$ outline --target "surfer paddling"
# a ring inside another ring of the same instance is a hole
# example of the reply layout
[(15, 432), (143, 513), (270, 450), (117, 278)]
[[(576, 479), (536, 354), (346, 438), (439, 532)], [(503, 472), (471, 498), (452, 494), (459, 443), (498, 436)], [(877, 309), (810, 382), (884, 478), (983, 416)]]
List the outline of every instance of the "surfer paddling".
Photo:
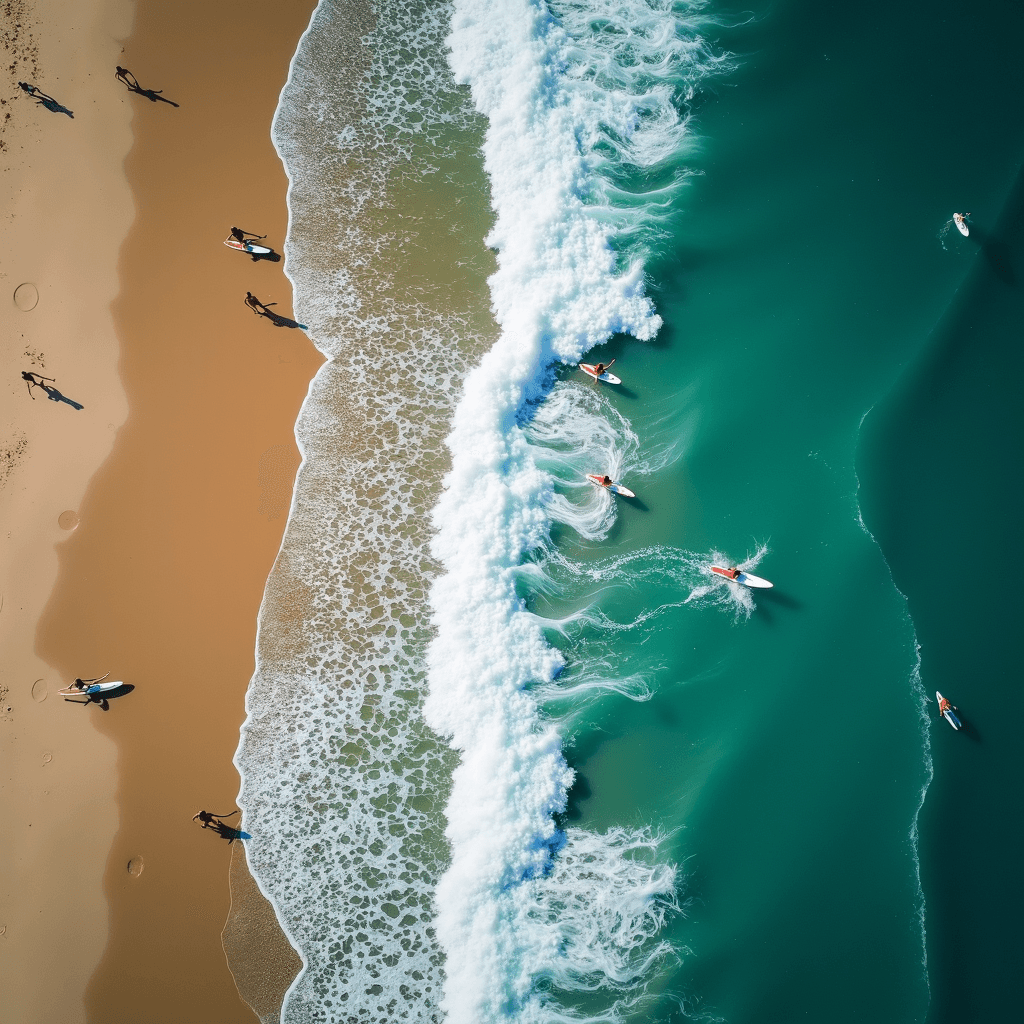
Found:
[(593, 374), (595, 378), (599, 378), (602, 374), (614, 364), (615, 360), (614, 358), (608, 363), (598, 363), (593, 366)]

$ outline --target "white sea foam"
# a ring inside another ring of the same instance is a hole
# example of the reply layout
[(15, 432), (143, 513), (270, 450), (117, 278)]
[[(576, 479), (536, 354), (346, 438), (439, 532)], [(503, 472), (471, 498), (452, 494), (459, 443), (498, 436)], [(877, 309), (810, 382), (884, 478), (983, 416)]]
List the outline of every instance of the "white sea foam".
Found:
[(601, 399), (572, 385), (557, 387), (539, 409), (531, 405), (545, 395), (551, 362), (575, 363), (584, 352), (620, 331), (650, 340), (661, 323), (644, 291), (642, 238), (653, 232), (679, 179), (677, 162), (686, 136), (685, 97), (708, 63), (704, 46), (680, 16), (693, 8), (656, 0), (593, 0), (589, 3), (457, 0), (450, 39), (452, 68), (489, 122), (483, 151), (497, 220), (486, 242), (497, 251), (498, 270), (490, 280), (493, 310), (502, 335), (469, 377), (448, 438), (453, 464), (433, 517), (438, 531), (432, 549), (446, 570), (430, 592), (437, 635), (430, 648), (425, 719), (461, 753), (446, 811), (452, 862), (437, 886), (437, 936), (447, 955), (443, 1008), (452, 1024), (478, 1024), (495, 1020), (558, 1021), (574, 1016), (557, 994), (606, 988), (611, 1001), (596, 1019), (615, 1020), (618, 999), (638, 999), (644, 973), (665, 954), (654, 936), (673, 899), (674, 871), (630, 855), (642, 840), (620, 833), (560, 832), (555, 823), (572, 780), (555, 722), (543, 717), (537, 700), (563, 667), (563, 657), (545, 641), (545, 623), (527, 610), (517, 586), (543, 571), (522, 561), (547, 548), (551, 521), (560, 520), (588, 540), (605, 536), (615, 511), (607, 493), (594, 491), (581, 501), (569, 500), (584, 471), (626, 472), (639, 446), (626, 420), (601, 408)]

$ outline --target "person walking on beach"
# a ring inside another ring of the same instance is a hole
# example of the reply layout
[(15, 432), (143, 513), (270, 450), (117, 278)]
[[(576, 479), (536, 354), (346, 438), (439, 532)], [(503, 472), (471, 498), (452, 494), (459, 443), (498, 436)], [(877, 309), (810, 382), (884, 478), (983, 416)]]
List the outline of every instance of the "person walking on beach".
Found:
[(237, 810), (228, 814), (218, 815), (202, 810), (195, 815), (192, 820), (201, 822), (203, 828), (212, 828), (219, 831), (224, 828), (230, 828), (222, 819), (232, 816), (240, 812)]
[(52, 112), (67, 114), (69, 117), (74, 118), (73, 112), (61, 104), (53, 97), (47, 94), (34, 85), (18, 81), (18, 86), (30, 96), (35, 99), (37, 103), (42, 105)]
[(270, 310), (270, 307), (276, 305), (275, 301), (268, 304), (262, 302), (248, 290), (244, 302), (256, 315), (267, 318), (277, 327), (297, 328), (304, 330), (308, 329), (306, 325), (301, 324), (296, 321), (283, 316)]
[(158, 100), (170, 104), (178, 108), (178, 104), (161, 95), (162, 90), (143, 89), (134, 75), (127, 69), (117, 66), (115, 75), (115, 79), (123, 83), (129, 91), (145, 97), (154, 102)]
[(22, 371), (22, 379), (26, 381), (28, 392), (34, 401), (34, 396), (32, 392), (33, 387), (37, 387), (47, 391), (46, 387), (42, 382), (47, 381), (54, 382), (55, 378), (48, 378), (31, 371)]
[(266, 239), (267, 235), (260, 235), (242, 230), (242, 229), (232, 226), (230, 230), (231, 236), (241, 243), (245, 243), (247, 239), (258, 240)]
[(46, 394), (48, 399), (55, 402), (62, 402), (69, 405), (78, 410), (82, 410), (85, 406), (63, 395), (59, 390), (43, 381), (53, 381), (53, 378), (46, 378), (32, 372), (22, 371), (22, 379), (26, 381), (30, 396), (34, 399), (32, 392), (32, 386), (41, 388)]

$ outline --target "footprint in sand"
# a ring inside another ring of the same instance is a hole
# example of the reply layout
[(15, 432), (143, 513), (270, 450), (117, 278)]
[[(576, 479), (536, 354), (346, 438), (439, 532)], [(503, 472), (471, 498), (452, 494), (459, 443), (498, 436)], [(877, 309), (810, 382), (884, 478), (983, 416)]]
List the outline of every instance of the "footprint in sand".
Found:
[(31, 695), (34, 701), (41, 702), (45, 700), (47, 696), (48, 690), (47, 684), (45, 679), (38, 679), (32, 684), (31, 691)]
[(42, 756), (42, 762), (44, 766), (52, 762), (53, 758), (52, 753), (48, 752), (44, 752)]
[(80, 522), (77, 512), (73, 510), (66, 510), (59, 515), (58, 520), (58, 524), (61, 529), (67, 531), (72, 531), (76, 529)]
[(14, 293), (14, 300), (19, 309), (23, 311), (30, 311), (35, 308), (38, 303), (39, 295), (37, 288), (34, 284), (26, 282), (18, 286)]
[(134, 877), (141, 876), (144, 866), (143, 856), (136, 856), (129, 860), (127, 867), (128, 874)]

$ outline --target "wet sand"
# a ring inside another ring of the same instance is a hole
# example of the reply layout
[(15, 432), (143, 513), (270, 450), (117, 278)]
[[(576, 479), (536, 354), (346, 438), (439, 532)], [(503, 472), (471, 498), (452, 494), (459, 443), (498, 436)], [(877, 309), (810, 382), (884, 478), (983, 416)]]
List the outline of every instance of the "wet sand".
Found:
[[(256, 262), (221, 245), (231, 224), (260, 233), (280, 252), (287, 224), (286, 179), (268, 133), (289, 62), (314, 5), (246, 2), (160, 4), (144, 0), (134, 9), (120, 4), (121, 35), (108, 29), (91, 68), (63, 102), (94, 110), (96, 123), (130, 125), (134, 141), (124, 165), (131, 191), (106, 250), (84, 243), (59, 269), (40, 269), (41, 289), (74, 296), (74, 275), (100, 275), (111, 287), (101, 301), (79, 300), (64, 311), (80, 334), (58, 345), (41, 324), (32, 344), (46, 353), (45, 374), (60, 366), (59, 382), (85, 409), (36, 400), (30, 414), (65, 432), (46, 447), (32, 436), (0, 498), (4, 523), (37, 523), (19, 547), (24, 563), (10, 579), (37, 585), (38, 631), (29, 601), (15, 624), (39, 664), (18, 665), (18, 734), (5, 730), (22, 776), (47, 742), (65, 773), (43, 802), (38, 781), (21, 802), (19, 827), (45, 821), (46, 837), (18, 842), (18, 888), (4, 893), (15, 921), (34, 921), (25, 942), (0, 937), (19, 952), (21, 971), (10, 970), (20, 1021), (79, 1020), (100, 1021), (133, 1020), (143, 1007), (146, 1022), (251, 1022), (256, 1018), (237, 993), (220, 942), (229, 906), (228, 873), (234, 847), (190, 820), (198, 810), (232, 812), (239, 780), (231, 762), (254, 662), (256, 617), (268, 573), (278, 550), (298, 460), (291, 428), (320, 357), (304, 333), (256, 317), (242, 304), (248, 289), (289, 317), (291, 292), (281, 263)], [(93, 168), (80, 160), (37, 188), (55, 216), (78, 227), (80, 210), (92, 208), (100, 225), (131, 137), (120, 155), (99, 147), (110, 168), (93, 176), (91, 200), (66, 190)], [(108, 671), (135, 689), (101, 707), (76, 707), (53, 696), (60, 682)], [(117, 63), (181, 107), (130, 94), (112, 78)], [(113, 295), (114, 326), (94, 345), (86, 332), (91, 306), (101, 320)], [(44, 703), (30, 697), (36, 672), (49, 686)], [(78, 529), (62, 532), (57, 517), (73, 510)], [(79, 110), (59, 128), (88, 128)], [(5, 801), (21, 778), (4, 772)], [(5, 381), (17, 355), (4, 350)], [(41, 61), (47, 60), (46, 32), (41, 28)], [(58, 96), (54, 75), (41, 84)]]

